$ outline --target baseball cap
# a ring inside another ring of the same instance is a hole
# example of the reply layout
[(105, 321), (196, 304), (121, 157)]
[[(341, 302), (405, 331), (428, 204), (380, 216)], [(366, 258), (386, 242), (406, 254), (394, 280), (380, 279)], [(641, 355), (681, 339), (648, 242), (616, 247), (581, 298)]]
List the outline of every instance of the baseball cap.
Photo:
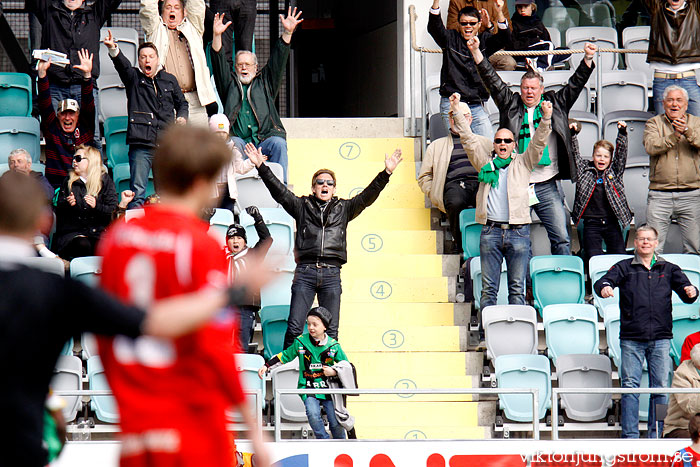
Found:
[(73, 111), (78, 112), (79, 110), (79, 106), (77, 101), (73, 99), (65, 99), (61, 101), (60, 102), (58, 108), (57, 113), (61, 113), (67, 111)]
[(222, 132), (229, 133), (230, 123), (228, 117), (224, 114), (215, 114), (210, 117), (209, 122), (209, 126), (212, 131), (217, 132)]

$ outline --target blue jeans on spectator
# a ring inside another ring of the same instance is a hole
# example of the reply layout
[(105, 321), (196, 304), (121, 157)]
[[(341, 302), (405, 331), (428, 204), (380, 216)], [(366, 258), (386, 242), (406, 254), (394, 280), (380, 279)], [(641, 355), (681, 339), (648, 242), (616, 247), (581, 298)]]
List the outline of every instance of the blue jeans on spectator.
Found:
[(127, 205), (128, 209), (138, 208), (144, 205), (147, 186), (152, 165), (153, 155), (153, 149), (145, 146), (130, 145), (128, 154), (130, 167), (130, 190), (135, 193), (135, 198)]
[(333, 402), (330, 398), (326, 399), (318, 399), (313, 396), (308, 396), (304, 402), (309, 423), (314, 433), (316, 439), (329, 439), (330, 435), (326, 432), (320, 410), (322, 405), (326, 413), (333, 439), (346, 439), (345, 431), (338, 421), (335, 415)]
[(529, 257), (530, 243), (530, 229), (527, 223), (518, 228), (504, 229), (494, 226), (483, 225), (480, 241), (480, 257), (482, 276), (482, 285), (481, 304), (482, 310), (485, 306), (496, 305), (498, 292), (500, 286), (501, 268), (503, 257), (506, 261), (508, 284), (508, 303), (525, 305), (525, 288)]
[[(493, 128), (483, 105), (469, 105), (472, 115), (472, 122), (470, 127), (473, 133), (492, 139), (493, 137)], [(443, 121), (449, 133), (449, 113), (450, 107), (449, 98), (441, 97), (440, 102), (440, 110)]]
[(326, 332), (330, 337), (337, 339), (339, 319), (340, 301), (342, 290), (340, 272), (340, 267), (319, 267), (315, 264), (301, 264), (296, 267), (291, 290), (291, 296), (290, 313), (284, 343), (284, 349), (293, 344), (295, 338), (302, 334), (307, 314), (313, 303), (314, 297), (318, 296), (318, 304), (331, 311), (332, 319)]
[(569, 233), (564, 199), (559, 181), (553, 180), (547, 181), (535, 184), (535, 192), (538, 199), (539, 203), (532, 206), (535, 212), (540, 219), (547, 232), (551, 247), (551, 255), (569, 255), (571, 254)]
[[(287, 169), (288, 163), (287, 144), (284, 138), (276, 136), (272, 136), (262, 141), (256, 146), (262, 150), (263, 155), (267, 156), (269, 162), (273, 162), (281, 164), (284, 172), (284, 183), (287, 184)], [(236, 147), (241, 151), (241, 152), (246, 160), (247, 158), (243, 149), (246, 144), (244, 140), (238, 137), (234, 136), (231, 139)]]
[(688, 92), (689, 99), (687, 112), (696, 116), (700, 115), (700, 88), (694, 75), (690, 77), (675, 79), (666, 79), (654, 77), (652, 89), (655, 110), (657, 114), (664, 114), (663, 101), (663, 93), (666, 88), (671, 85), (676, 85), (684, 89)]
[[(588, 266), (590, 258), (597, 255), (610, 254), (626, 254), (624, 238), (619, 222), (616, 218), (586, 218), (581, 220), (583, 221), (583, 238), (584, 264)], [(603, 243), (605, 241), (606, 251), (603, 250)]]
[[(73, 99), (77, 101), (79, 106), (81, 105), (81, 84), (73, 84), (67, 87), (50, 84), (50, 91), (54, 110), (58, 109), (60, 102), (65, 99)], [(101, 151), (102, 147), (100, 132), (98, 111), (99, 93), (96, 83), (93, 82), (93, 93), (95, 108), (95, 123), (94, 144), (97, 149)], [(103, 156), (103, 162), (106, 161), (104, 153)]]
[[(669, 353), (670, 349), (670, 339), (651, 340), (646, 342), (621, 339), (621, 356), (620, 383), (622, 388), (640, 388), (644, 360), (646, 359), (648, 368), (649, 380), (649, 387), (668, 387), (669, 374), (671, 370)], [(639, 394), (621, 394), (621, 420), (622, 438), (639, 438)], [(648, 438), (656, 438), (656, 419), (655, 408), (656, 404), (667, 404), (667, 394), (655, 394), (650, 396), (648, 423)], [(663, 432), (663, 420), (659, 420), (659, 433)]]
[(247, 353), (249, 349), (249, 345), (253, 336), (255, 324), (255, 314), (258, 308), (257, 307), (243, 306), (237, 307), (239, 318), (239, 341), (241, 350), (243, 353)]

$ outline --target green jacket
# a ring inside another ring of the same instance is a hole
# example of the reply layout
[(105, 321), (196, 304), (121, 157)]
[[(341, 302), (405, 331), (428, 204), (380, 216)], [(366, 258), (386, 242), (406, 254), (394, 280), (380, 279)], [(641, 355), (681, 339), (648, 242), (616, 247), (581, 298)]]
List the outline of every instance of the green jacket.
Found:
[[(329, 336), (325, 345), (317, 346), (312, 343), (309, 334), (305, 333), (295, 339), (294, 343), (282, 352), (271, 358), (266, 365), (269, 367), (279, 362), (288, 363), (299, 357), (299, 375), (298, 388), (303, 389), (329, 388), (328, 379), (323, 373), (322, 366), (331, 366), (340, 361), (347, 360), (347, 357), (338, 342)], [(322, 399), (326, 399), (327, 395), (319, 394), (315, 398)], [(307, 395), (301, 395), (302, 399), (306, 399)]]
[[(258, 71), (249, 86), (247, 96), (258, 124), (258, 139), (262, 141), (272, 136), (278, 136), (286, 139), (286, 133), (275, 105), (275, 100), (279, 92), (285, 72), (290, 46), (280, 38), (272, 49), (270, 57), (266, 65)], [(230, 68), (222, 46), (220, 52), (210, 51), (214, 77), (218, 93), (223, 98), (224, 112), (230, 120), (232, 130), (242, 105), (242, 98), (243, 88), (237, 76)]]

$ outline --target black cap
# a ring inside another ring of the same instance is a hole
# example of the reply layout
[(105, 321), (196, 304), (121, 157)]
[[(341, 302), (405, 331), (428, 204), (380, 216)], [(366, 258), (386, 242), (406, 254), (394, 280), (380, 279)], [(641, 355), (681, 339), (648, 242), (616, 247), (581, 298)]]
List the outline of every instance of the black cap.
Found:
[(226, 233), (226, 237), (227, 239), (235, 236), (242, 237), (247, 244), (247, 235), (245, 229), (242, 225), (238, 224), (233, 224), (229, 226), (229, 227)]
[(321, 306), (317, 307), (313, 307), (307, 314), (307, 318), (312, 315), (318, 317), (323, 323), (326, 329), (328, 329), (330, 322), (332, 318), (331, 312), (325, 308)]

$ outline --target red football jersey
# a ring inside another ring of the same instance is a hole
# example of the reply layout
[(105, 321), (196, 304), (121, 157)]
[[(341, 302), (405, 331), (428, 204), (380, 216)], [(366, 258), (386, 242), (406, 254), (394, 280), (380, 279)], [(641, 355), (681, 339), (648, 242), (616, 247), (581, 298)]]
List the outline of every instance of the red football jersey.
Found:
[[(211, 322), (197, 331), (174, 340), (145, 336), (134, 339), (124, 337), (100, 338), (99, 347), (106, 375), (118, 402), (123, 436), (122, 465), (161, 465), (171, 463), (164, 457), (174, 457), (179, 465), (206, 465), (231, 467), (231, 442), (225, 428), (225, 410), (243, 401), (244, 397), (234, 360), (231, 340), (235, 330), (235, 315), (226, 308)], [(128, 302), (145, 307), (156, 300), (205, 288), (226, 286), (226, 258), (217, 242), (207, 233), (208, 225), (195, 217), (164, 206), (146, 206), (145, 216), (128, 222), (119, 221), (105, 233), (98, 252), (103, 258), (101, 281), (103, 287)]]
[(670, 465), (670, 467), (684, 467), (689, 466), (696, 467), (700, 467), (700, 454), (689, 447), (686, 447), (685, 449), (686, 453), (682, 453), (679, 451), (675, 453)]

